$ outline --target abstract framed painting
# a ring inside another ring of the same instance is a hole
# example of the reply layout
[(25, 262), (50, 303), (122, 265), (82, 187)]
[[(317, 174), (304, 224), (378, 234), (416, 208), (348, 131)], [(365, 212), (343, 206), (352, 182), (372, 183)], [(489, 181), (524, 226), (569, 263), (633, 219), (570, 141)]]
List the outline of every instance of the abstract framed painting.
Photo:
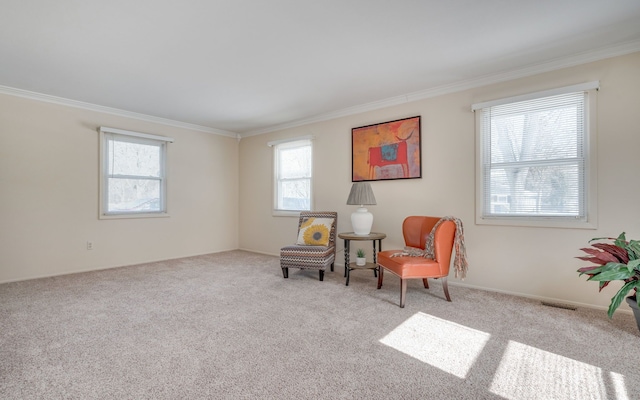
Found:
[(421, 116), (407, 118), (354, 128), (352, 130), (352, 182), (421, 178), (422, 169), (421, 162)]

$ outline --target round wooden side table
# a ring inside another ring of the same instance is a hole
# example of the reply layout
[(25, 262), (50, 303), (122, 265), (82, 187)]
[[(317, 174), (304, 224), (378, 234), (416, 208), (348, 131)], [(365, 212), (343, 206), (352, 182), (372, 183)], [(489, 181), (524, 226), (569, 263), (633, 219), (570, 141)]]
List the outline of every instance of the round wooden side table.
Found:
[[(344, 232), (338, 234), (338, 237), (344, 240), (345, 269), (346, 285), (347, 287), (349, 285), (350, 271), (358, 269), (373, 269), (374, 273), (374, 277), (377, 277), (379, 267), (377, 264), (377, 254), (381, 249), (381, 243), (384, 238), (386, 238), (386, 234), (377, 232), (372, 232), (366, 235), (358, 235), (353, 232)], [(350, 263), (350, 242), (355, 240), (356, 241), (362, 241), (371, 240), (373, 243), (373, 262), (368, 262), (363, 266), (359, 266), (354, 263)]]

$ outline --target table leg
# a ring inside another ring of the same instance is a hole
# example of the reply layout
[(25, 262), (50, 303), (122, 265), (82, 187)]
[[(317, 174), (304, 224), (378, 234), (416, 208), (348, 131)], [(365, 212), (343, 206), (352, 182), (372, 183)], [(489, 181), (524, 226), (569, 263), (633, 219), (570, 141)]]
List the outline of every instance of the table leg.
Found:
[[(374, 277), (377, 277), (377, 270), (378, 272), (377, 263), (377, 259), (376, 244), (376, 240), (372, 240), (373, 244), (373, 262), (376, 266), (377, 267), (373, 269), (374, 275)], [(379, 247), (379, 244), (378, 245)]]
[[(376, 259), (376, 263), (378, 274), (382, 275), (382, 269), (377, 263), (377, 256)], [(382, 239), (379, 239), (378, 244), (378, 252), (382, 251), (382, 249), (381, 245)]]
[(344, 239), (344, 252), (345, 262), (344, 277), (347, 277), (349, 268), (350, 246), (350, 240), (348, 239)]

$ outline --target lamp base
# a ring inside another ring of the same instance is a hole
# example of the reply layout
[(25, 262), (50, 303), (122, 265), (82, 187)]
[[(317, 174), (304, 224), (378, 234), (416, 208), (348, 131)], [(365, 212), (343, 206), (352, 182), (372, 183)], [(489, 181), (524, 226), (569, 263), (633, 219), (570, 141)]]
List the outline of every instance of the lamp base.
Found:
[(351, 214), (351, 219), (353, 230), (356, 235), (368, 235), (370, 234), (373, 221), (373, 215), (365, 208), (361, 205), (356, 211)]

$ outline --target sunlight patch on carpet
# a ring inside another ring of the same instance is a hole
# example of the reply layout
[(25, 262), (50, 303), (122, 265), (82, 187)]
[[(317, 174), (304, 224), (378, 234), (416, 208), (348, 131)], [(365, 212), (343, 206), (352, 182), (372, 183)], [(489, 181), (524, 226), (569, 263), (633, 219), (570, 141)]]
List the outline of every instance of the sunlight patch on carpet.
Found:
[(463, 379), (465, 378), (490, 337), (490, 334), (461, 325), (423, 313), (416, 313), (379, 341), (384, 344), (412, 357)]
[(626, 389), (625, 379), (624, 381), (624, 375), (619, 374), (614, 372), (610, 372), (610, 378), (614, 388), (616, 396), (614, 398), (618, 400), (630, 400)]
[[(540, 399), (581, 399), (602, 400), (613, 398), (620, 400), (628, 400), (625, 387), (624, 376), (611, 372), (608, 377), (601, 368), (520, 343), (513, 341), (509, 341), (494, 377), (490, 391), (509, 400)], [(606, 379), (608, 379), (615, 392), (615, 397), (607, 396)]]

